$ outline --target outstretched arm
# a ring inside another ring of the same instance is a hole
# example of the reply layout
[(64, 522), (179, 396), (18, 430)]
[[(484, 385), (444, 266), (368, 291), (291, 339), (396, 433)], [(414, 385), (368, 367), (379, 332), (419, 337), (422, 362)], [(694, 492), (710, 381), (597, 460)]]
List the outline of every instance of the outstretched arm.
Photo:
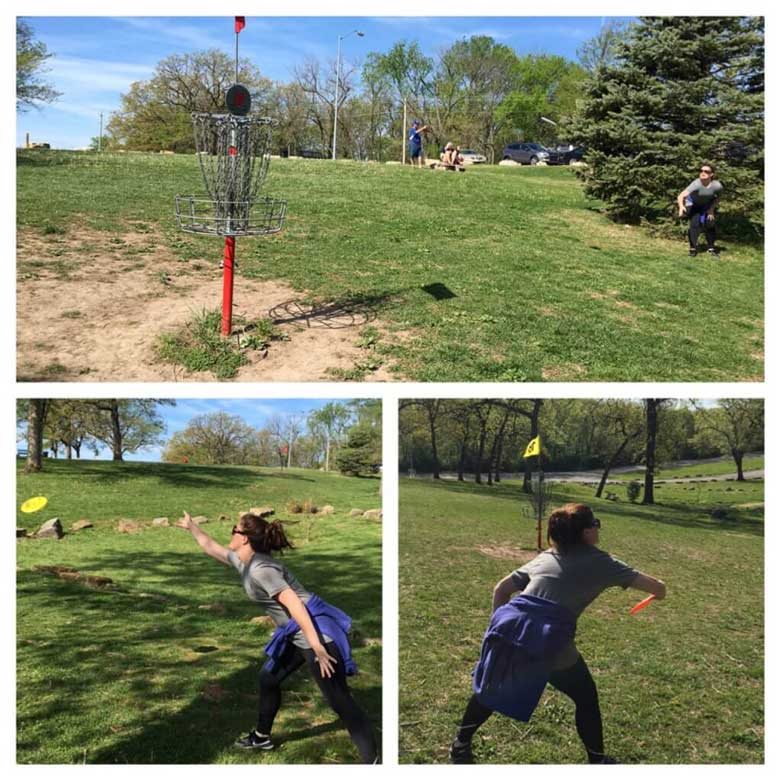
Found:
[(514, 592), (520, 590), (511, 575), (509, 575), (496, 584), (493, 590), (492, 608), (492, 612), (508, 602)]
[(227, 549), (219, 544), (201, 529), (192, 519), (189, 513), (185, 511), (183, 517), (176, 522), (176, 526), (184, 529), (190, 531), (195, 540), (198, 544), (208, 555), (225, 564), (228, 564)]
[(321, 642), (318, 634), (304, 603), (292, 588), (286, 588), (273, 597), (283, 605), (292, 618), (299, 626), (303, 635), (313, 650), (322, 676), (328, 678), (332, 676), (337, 659), (329, 655)]
[(664, 599), (666, 595), (666, 586), (664, 582), (660, 580), (640, 572), (630, 584), (629, 587), (654, 595), (659, 600)]

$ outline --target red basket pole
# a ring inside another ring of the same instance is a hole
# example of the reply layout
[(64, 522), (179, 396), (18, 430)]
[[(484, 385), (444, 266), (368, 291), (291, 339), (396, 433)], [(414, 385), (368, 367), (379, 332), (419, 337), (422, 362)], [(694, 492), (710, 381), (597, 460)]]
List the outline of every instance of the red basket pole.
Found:
[(221, 334), (224, 336), (229, 336), (232, 329), (233, 282), (233, 274), (235, 254), (235, 236), (226, 236), (225, 241), (223, 271), (223, 300), (222, 311)]

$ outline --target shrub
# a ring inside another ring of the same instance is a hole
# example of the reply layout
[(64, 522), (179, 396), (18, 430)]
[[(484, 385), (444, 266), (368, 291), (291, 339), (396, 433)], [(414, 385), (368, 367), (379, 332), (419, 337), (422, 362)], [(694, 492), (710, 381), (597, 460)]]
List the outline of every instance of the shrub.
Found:
[(626, 489), (628, 500), (633, 503), (636, 502), (640, 495), (641, 491), (641, 483), (635, 480), (631, 480), (626, 486)]

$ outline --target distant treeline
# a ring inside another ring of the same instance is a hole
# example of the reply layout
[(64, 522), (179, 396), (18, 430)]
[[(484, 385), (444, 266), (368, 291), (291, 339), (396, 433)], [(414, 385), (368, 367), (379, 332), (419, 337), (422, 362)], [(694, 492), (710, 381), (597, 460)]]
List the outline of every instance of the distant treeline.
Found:
[(523, 458), (527, 443), (538, 434), (541, 440), (541, 460), (544, 470), (600, 469), (607, 474), (614, 467), (650, 462), (650, 473), (669, 461), (731, 455), (740, 474), (745, 452), (763, 450), (763, 401), (750, 399), (721, 399), (716, 405), (655, 399), (638, 400), (606, 399), (411, 399), (400, 402), (399, 468), (403, 472), (413, 471), (437, 476), (444, 471), (458, 474), (458, 478), (490, 483), (501, 480), (501, 473), (528, 473), (537, 466), (536, 458)]

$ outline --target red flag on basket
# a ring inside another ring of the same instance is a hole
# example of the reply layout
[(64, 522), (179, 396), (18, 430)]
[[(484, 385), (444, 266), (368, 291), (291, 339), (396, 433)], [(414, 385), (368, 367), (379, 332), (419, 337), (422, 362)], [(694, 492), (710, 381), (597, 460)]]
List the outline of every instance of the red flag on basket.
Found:
[(244, 16), (235, 16), (235, 34), (239, 34), (246, 24)]

